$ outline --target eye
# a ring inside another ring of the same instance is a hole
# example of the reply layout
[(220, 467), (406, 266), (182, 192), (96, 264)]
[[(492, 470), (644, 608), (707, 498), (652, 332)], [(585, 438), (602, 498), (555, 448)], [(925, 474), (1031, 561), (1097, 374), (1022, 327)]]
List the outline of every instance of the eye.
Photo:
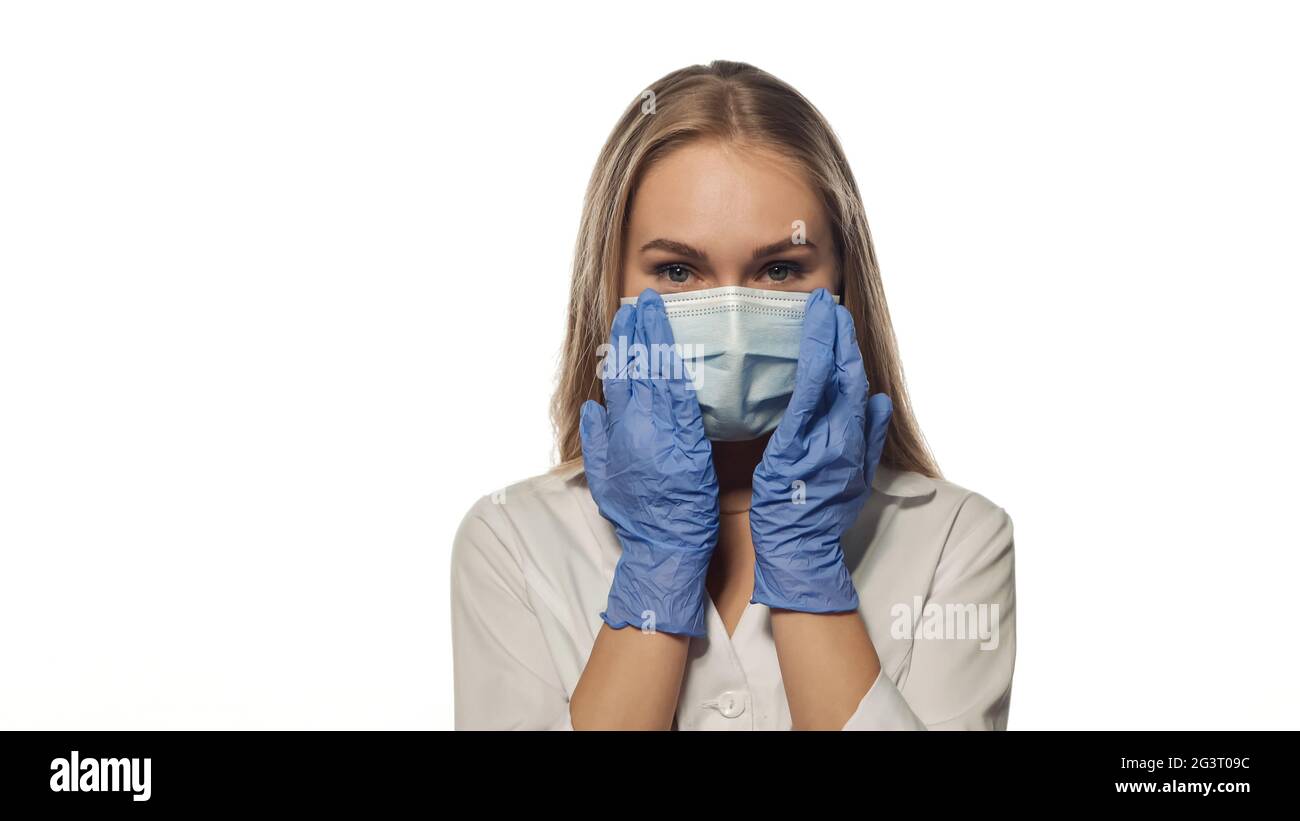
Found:
[(688, 267), (677, 263), (669, 263), (656, 267), (656, 273), (661, 277), (666, 278), (670, 281), (677, 284), (681, 284), (685, 283), (689, 280), (691, 272)]
[(800, 266), (795, 263), (779, 262), (767, 266), (760, 275), (760, 279), (765, 274), (771, 282), (785, 282), (792, 276), (797, 278), (801, 272)]

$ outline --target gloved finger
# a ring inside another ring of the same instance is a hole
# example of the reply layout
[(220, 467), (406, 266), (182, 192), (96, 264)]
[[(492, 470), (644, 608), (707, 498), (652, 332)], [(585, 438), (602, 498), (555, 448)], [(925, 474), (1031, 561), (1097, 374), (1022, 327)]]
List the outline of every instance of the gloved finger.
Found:
[(650, 374), (655, 380), (657, 389), (667, 390), (667, 381), (682, 373), (680, 364), (677, 360), (672, 330), (661, 297), (652, 289), (647, 288), (638, 299), (638, 324), (649, 353)]
[[(632, 347), (635, 352), (628, 380), (630, 397), (628, 411), (644, 415), (645, 420), (652, 420), (654, 416), (653, 354), (645, 325), (646, 314), (651, 310), (650, 305), (655, 297), (648, 297), (647, 292), (643, 292), (637, 300), (632, 333)], [(653, 295), (652, 288), (646, 290)]]
[(656, 407), (658, 413), (660, 400), (664, 401), (664, 416), (657, 417), (667, 430), (671, 430), (688, 451), (704, 438), (702, 414), (685, 365), (676, 346), (670, 322), (660, 295), (652, 289), (647, 289), (638, 299), (639, 314), (652, 355), (652, 361), (657, 377), (654, 384)]
[(703, 423), (702, 412), (696, 392), (689, 379), (669, 381), (669, 388), (672, 404), (672, 410), (676, 423), (675, 435), (681, 448), (687, 452), (696, 452), (707, 440)]
[(613, 349), (609, 355), (613, 358), (612, 375), (602, 380), (606, 408), (611, 417), (617, 419), (622, 418), (631, 395), (628, 373), (634, 362), (632, 348), (636, 318), (635, 306), (625, 304), (619, 308), (612, 323), (610, 343)]
[(790, 402), (778, 428), (787, 436), (800, 433), (815, 414), (830, 383), (834, 364), (834, 343), (836, 332), (835, 304), (826, 289), (815, 289), (806, 305), (793, 393)]
[(588, 400), (581, 406), (580, 425), (580, 433), (585, 469), (589, 482), (598, 484), (603, 481), (606, 475), (607, 453), (608, 446), (607, 415), (605, 408), (593, 400)]
[(660, 294), (647, 287), (638, 298), (638, 336), (643, 340), (649, 355), (648, 383), (652, 417), (656, 430), (668, 436), (674, 436), (678, 427), (671, 387), (675, 366), (680, 369), (680, 363), (676, 362), (672, 332)]
[(842, 306), (837, 305), (835, 309), (837, 321), (837, 334), (835, 351), (836, 379), (840, 395), (852, 403), (854, 408), (863, 409), (867, 401), (869, 386), (864, 364), (857, 338), (852, 316), (848, 310)]
[(892, 401), (887, 394), (878, 393), (870, 397), (867, 403), (867, 411), (868, 433), (866, 459), (867, 478), (870, 479), (883, 453), (892, 416)]
[(686, 378), (686, 372), (678, 352), (670, 322), (660, 295), (652, 289), (647, 288), (638, 299), (638, 314), (642, 332), (650, 351), (651, 375), (657, 377), (665, 391), (669, 383)]
[(644, 325), (647, 335), (647, 342), (671, 346), (674, 342), (672, 331), (667, 319), (665, 307), (662, 298), (659, 293), (652, 288), (646, 288), (639, 296), (636, 304), (639, 312), (648, 309), (655, 314), (646, 320)]

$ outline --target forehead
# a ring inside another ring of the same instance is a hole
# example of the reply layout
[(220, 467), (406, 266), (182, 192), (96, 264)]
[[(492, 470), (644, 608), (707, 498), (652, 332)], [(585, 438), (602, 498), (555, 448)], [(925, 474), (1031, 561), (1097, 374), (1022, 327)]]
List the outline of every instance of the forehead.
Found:
[(823, 206), (799, 166), (771, 150), (709, 140), (693, 142), (673, 150), (646, 169), (631, 205), (628, 236), (632, 240), (666, 237), (697, 246), (724, 250), (733, 245), (747, 253), (755, 246), (771, 242), (790, 232), (793, 221), (802, 219), (810, 236), (827, 230)]

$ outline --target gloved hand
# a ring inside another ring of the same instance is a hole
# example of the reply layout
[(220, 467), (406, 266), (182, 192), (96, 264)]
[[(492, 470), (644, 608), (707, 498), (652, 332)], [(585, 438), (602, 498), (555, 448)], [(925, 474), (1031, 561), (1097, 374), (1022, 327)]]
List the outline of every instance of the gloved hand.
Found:
[[(673, 336), (660, 296), (651, 288), (641, 294), (636, 305), (623, 305), (614, 317), (611, 357), (640, 343), (648, 354), (639, 370), (631, 357), (622, 371), (604, 379), (605, 406), (590, 400), (583, 405), (580, 428), (587, 481), (600, 513), (613, 524), (623, 550), (601, 618), (613, 628), (636, 625), (661, 632), (705, 636), (705, 579), (718, 532), (718, 484), (698, 402), (673, 348)], [(649, 360), (666, 349), (653, 346), (668, 346), (656, 365)]]
[(750, 601), (782, 609), (823, 613), (857, 610), (859, 600), (841, 550), (840, 539), (856, 519), (870, 493), (870, 484), (882, 453), (893, 407), (888, 395), (877, 394), (868, 401), (868, 382), (850, 314), (823, 289), (816, 289), (807, 303), (793, 395), (783, 418), (772, 435), (754, 475), (750, 520), (756, 558), (754, 592)]

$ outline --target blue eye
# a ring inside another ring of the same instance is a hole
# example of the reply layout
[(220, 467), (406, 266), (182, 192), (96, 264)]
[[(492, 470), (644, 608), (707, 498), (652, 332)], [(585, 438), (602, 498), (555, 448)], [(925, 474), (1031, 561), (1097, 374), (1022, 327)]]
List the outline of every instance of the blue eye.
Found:
[(776, 263), (767, 267), (764, 272), (772, 282), (784, 282), (792, 275), (798, 276), (799, 272), (799, 266), (792, 263)]
[(667, 278), (672, 282), (680, 284), (687, 282), (690, 276), (690, 270), (685, 266), (679, 264), (671, 263), (659, 266), (656, 270), (659, 275)]

